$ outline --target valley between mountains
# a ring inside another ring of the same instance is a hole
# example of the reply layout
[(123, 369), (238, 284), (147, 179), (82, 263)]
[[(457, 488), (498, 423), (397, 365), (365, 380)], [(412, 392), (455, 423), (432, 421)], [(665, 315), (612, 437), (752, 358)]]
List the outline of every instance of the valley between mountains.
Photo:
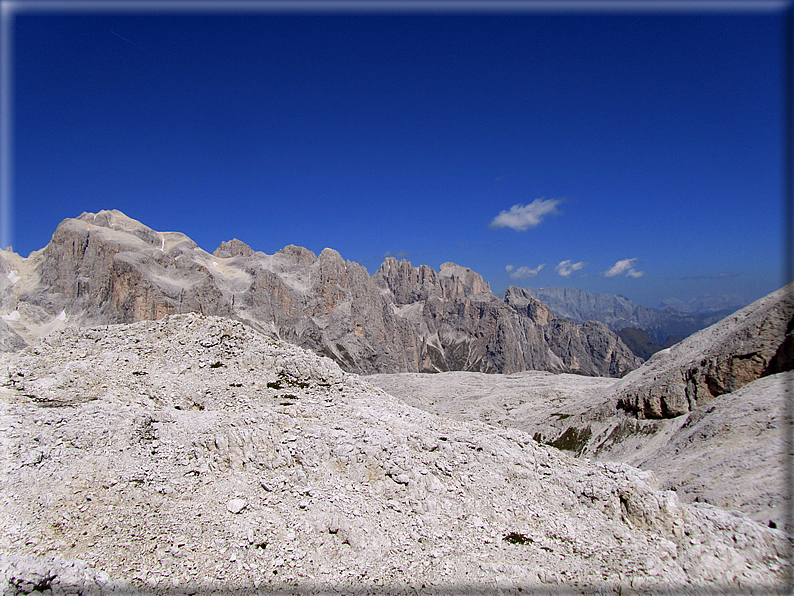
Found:
[(115, 210), (64, 220), (47, 246), (25, 258), (8, 251), (0, 252), (0, 428), (2, 529), (0, 533), (0, 580), (4, 594), (426, 594), (479, 593), (617, 594), (624, 593), (782, 593), (792, 585), (792, 544), (788, 402), (794, 376), (794, 287), (785, 287), (642, 361), (605, 324), (565, 320), (520, 287), (497, 298), (478, 274), (452, 263), (435, 270), (388, 258), (374, 275), (327, 248), (319, 256), (294, 245), (267, 256), (234, 239), (209, 254), (177, 232), (157, 232)]

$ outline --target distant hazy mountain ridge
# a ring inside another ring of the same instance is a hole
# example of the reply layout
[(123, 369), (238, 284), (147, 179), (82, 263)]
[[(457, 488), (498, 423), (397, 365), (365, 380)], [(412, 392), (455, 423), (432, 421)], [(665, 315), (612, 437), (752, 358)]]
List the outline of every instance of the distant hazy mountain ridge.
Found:
[(332, 358), (349, 371), (364, 373), (378, 372), (468, 370), (488, 372), (539, 370), (620, 377), (641, 363), (612, 331), (595, 322), (584, 326), (556, 317), (548, 308), (518, 288), (511, 288), (505, 301), (496, 298), (478, 273), (448, 262), (438, 270), (388, 258), (372, 277), (360, 264), (343, 260), (337, 251), (326, 249), (318, 256), (305, 248), (289, 245), (272, 256), (256, 251), (237, 239), (222, 243), (211, 255), (182, 233), (155, 231), (117, 211), (104, 211), (62, 221), (48, 246), (25, 259), (8, 251), (1, 252), (0, 311), (4, 326), (0, 333), (4, 350), (17, 349), (23, 339), (32, 341), (59, 327), (155, 320), (169, 314), (195, 312), (239, 319), (260, 330)]
[(593, 294), (574, 288), (548, 287), (550, 288), (526, 288), (531, 295), (545, 304), (557, 315), (568, 318), (579, 323), (590, 320), (601, 321), (614, 331), (618, 332), (626, 328), (636, 328), (645, 330), (660, 347), (667, 347), (673, 343), (720, 320), (745, 304), (737, 297), (730, 296), (714, 297), (702, 297), (688, 303), (677, 301), (670, 301), (670, 305), (663, 309), (649, 308), (632, 302), (624, 296), (607, 294)]

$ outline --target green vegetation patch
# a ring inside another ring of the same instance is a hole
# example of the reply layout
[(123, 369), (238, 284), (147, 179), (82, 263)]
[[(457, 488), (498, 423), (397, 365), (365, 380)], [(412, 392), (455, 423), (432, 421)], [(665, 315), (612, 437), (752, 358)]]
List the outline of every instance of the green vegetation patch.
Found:
[(577, 454), (581, 453), (592, 435), (592, 431), (589, 426), (581, 429), (573, 427), (568, 428), (564, 433), (550, 444), (552, 446), (558, 449), (575, 452)]
[(512, 532), (503, 537), (503, 541), (513, 544), (521, 544), (521, 545), (534, 543), (534, 540), (530, 537), (525, 535), (517, 532)]

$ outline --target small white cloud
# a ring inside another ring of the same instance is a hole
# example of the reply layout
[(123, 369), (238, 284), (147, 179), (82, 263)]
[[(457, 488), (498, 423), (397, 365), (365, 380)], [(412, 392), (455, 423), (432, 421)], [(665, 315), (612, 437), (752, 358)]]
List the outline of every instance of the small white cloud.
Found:
[(612, 268), (602, 274), (606, 277), (613, 277), (626, 272), (626, 277), (637, 278), (644, 275), (644, 271), (637, 271), (632, 267), (638, 260), (638, 258), (619, 260)]
[(558, 199), (537, 199), (528, 205), (517, 204), (511, 207), (509, 211), (502, 211), (498, 216), (494, 218), (490, 225), (491, 229), (496, 229), (504, 227), (508, 227), (517, 231), (524, 231), (541, 223), (543, 216), (550, 214), (557, 214), (556, 206), (562, 201)]
[(604, 277), (613, 277), (621, 274), (631, 268), (638, 258), (631, 258), (618, 261), (614, 266), (604, 273)]
[(574, 263), (570, 260), (566, 260), (561, 262), (555, 267), (555, 271), (561, 276), (568, 277), (572, 272), (577, 271), (583, 268), (587, 264), (584, 262), (580, 262)]
[(533, 269), (525, 266), (520, 267), (511, 273), (510, 274), (511, 279), (520, 279), (531, 278), (537, 276), (540, 271), (545, 267), (545, 264), (540, 264), (537, 268)]
[(507, 265), (505, 268), (506, 271), (509, 272), (513, 270), (513, 265)]

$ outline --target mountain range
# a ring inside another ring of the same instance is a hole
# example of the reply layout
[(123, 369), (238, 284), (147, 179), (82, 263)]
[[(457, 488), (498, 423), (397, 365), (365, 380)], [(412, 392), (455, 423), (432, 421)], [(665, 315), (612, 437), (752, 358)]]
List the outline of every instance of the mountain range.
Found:
[[(673, 300), (664, 301), (663, 308), (651, 308), (637, 304), (622, 295), (602, 294), (592, 294), (576, 288), (549, 287), (545, 288), (526, 288), (528, 293), (548, 306), (554, 314), (580, 323), (586, 321), (601, 321), (616, 333), (629, 328), (644, 330), (657, 346), (648, 346), (654, 351), (665, 348), (698, 331), (715, 323), (747, 304), (740, 297), (727, 295), (723, 296), (702, 296), (688, 302)], [(636, 333), (637, 341), (649, 341)]]
[(337, 251), (327, 248), (318, 255), (304, 248), (290, 245), (270, 256), (236, 239), (222, 243), (211, 255), (179, 232), (158, 232), (115, 210), (84, 214), (61, 222), (47, 246), (25, 258), (7, 250), (0, 253), (0, 304), (2, 349), (15, 350), (58, 328), (156, 320), (168, 314), (193, 312), (238, 319), (260, 331), (333, 358), (347, 371), (360, 373), (463, 370), (496, 373), (537, 370), (619, 378), (642, 363), (613, 331), (600, 322), (576, 323), (557, 316), (525, 290), (511, 286), (500, 300), (477, 272), (452, 263), (442, 264), (438, 272), (428, 266), (413, 267), (409, 262), (388, 258), (372, 276), (359, 264), (344, 260)]

